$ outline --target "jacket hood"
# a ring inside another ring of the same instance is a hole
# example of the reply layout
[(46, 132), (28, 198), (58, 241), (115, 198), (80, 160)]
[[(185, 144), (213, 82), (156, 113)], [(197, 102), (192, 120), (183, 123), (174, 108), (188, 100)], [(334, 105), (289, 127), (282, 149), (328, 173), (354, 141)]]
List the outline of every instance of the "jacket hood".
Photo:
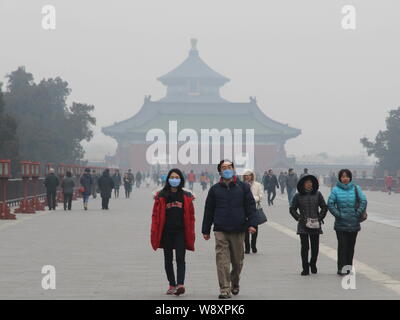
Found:
[(313, 175), (308, 174), (308, 175), (303, 176), (298, 182), (297, 187), (298, 192), (302, 194), (306, 193), (305, 192), (304, 186), (304, 182), (307, 180), (312, 180), (313, 186), (313, 193), (317, 192), (319, 189), (319, 183), (317, 178)]
[(255, 175), (253, 170), (251, 169), (246, 169), (244, 170), (242, 175), (248, 175), (253, 174), (253, 177)]

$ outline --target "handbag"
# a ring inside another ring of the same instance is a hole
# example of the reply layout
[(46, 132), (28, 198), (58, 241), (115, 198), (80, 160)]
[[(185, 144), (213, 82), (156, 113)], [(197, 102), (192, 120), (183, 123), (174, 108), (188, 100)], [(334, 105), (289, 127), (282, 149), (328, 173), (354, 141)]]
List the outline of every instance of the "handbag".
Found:
[[(361, 202), (358, 192), (358, 189), (356, 185), (355, 188), (356, 204), (355, 209), (357, 210), (359, 209)], [(367, 215), (366, 208), (362, 213), (360, 217), (360, 222), (364, 222), (368, 217), (368, 213)]]
[(267, 218), (259, 202), (257, 204), (256, 210), (256, 214), (257, 224), (260, 225), (266, 222), (267, 222)]
[(319, 229), (320, 227), (320, 222), (318, 218), (307, 218), (306, 225), (307, 228), (314, 229)]
[(84, 193), (85, 189), (82, 185), (78, 190), (79, 192), (80, 193)]

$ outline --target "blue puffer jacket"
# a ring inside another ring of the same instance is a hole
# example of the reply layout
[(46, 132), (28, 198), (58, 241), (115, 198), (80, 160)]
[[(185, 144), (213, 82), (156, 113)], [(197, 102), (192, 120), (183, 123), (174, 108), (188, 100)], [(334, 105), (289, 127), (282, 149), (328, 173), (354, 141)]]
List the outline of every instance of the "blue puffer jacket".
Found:
[[(335, 216), (335, 220), (334, 229), (337, 231), (344, 231), (353, 232), (361, 230), (360, 223), (360, 217), (362, 213), (367, 207), (367, 201), (366, 197), (359, 186), (356, 186), (351, 182), (347, 185), (340, 182), (337, 182), (336, 186), (333, 188), (328, 200), (328, 207), (330, 212)], [(355, 187), (357, 187), (358, 193), (360, 200), (360, 206), (357, 211), (355, 208), (356, 200)]]
[(233, 181), (227, 185), (221, 181), (210, 188), (206, 201), (202, 229), (202, 233), (208, 235), (210, 234), (212, 224), (214, 224), (213, 231), (236, 232), (245, 232), (249, 226), (257, 227), (256, 204), (249, 185), (240, 181), (235, 175)]

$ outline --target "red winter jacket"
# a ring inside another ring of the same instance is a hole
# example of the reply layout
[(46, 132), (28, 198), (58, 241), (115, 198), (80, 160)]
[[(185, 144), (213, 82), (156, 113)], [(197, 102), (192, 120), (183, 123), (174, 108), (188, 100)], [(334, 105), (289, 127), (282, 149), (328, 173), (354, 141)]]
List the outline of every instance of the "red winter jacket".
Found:
[[(156, 250), (159, 248), (162, 248), (161, 241), (166, 219), (166, 199), (162, 191), (156, 194), (154, 203), (153, 208), (152, 216), (151, 233), (151, 244), (153, 249)], [(195, 232), (195, 218), (193, 202), (193, 195), (189, 192), (183, 190), (184, 205), (183, 203), (184, 217), (183, 215), (184, 223), (184, 228), (186, 249), (194, 252)]]
[(385, 183), (386, 187), (393, 187), (393, 177), (391, 176), (387, 176), (385, 179)]

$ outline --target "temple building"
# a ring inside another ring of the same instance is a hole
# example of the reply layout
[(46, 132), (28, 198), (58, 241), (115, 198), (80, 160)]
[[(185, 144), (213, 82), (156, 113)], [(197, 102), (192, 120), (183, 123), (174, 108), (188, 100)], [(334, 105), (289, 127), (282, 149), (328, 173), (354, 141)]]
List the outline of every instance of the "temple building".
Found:
[[(128, 119), (107, 127), (101, 128), (103, 133), (114, 138), (118, 144), (115, 156), (107, 158), (110, 163), (124, 169), (131, 168), (135, 171), (148, 171), (163, 163), (148, 159), (146, 153), (155, 140), (145, 141), (152, 129), (160, 129), (167, 134), (180, 135), (179, 131), (185, 129), (189, 134), (196, 135), (200, 141), (202, 130), (207, 129), (222, 132), (242, 130), (244, 136), (248, 129), (254, 130), (254, 155), (254, 169), (260, 173), (269, 168), (286, 168), (294, 164), (286, 157), (285, 144), (288, 139), (295, 138), (301, 134), (301, 130), (293, 128), (273, 120), (264, 114), (258, 106), (255, 97), (250, 97), (250, 102), (230, 102), (220, 96), (220, 88), (230, 80), (212, 69), (200, 58), (196, 39), (192, 39), (188, 57), (176, 68), (157, 79), (167, 88), (165, 97), (153, 102), (150, 96), (146, 96), (142, 107), (135, 115)], [(209, 154), (209, 162), (201, 162), (200, 147), (198, 145), (198, 162), (191, 163), (177, 161), (167, 167), (178, 167), (188, 172), (191, 168), (196, 172), (207, 170), (215, 173), (216, 167), (212, 161), (212, 149), (215, 141), (211, 141)], [(166, 142), (165, 157), (167, 161), (171, 159), (171, 147), (174, 151), (187, 142), (178, 139), (171, 144), (171, 137), (165, 136), (164, 141)], [(221, 137), (221, 155), (217, 159), (223, 158), (223, 150), (226, 140)], [(247, 139), (243, 138), (243, 151), (245, 151)]]

